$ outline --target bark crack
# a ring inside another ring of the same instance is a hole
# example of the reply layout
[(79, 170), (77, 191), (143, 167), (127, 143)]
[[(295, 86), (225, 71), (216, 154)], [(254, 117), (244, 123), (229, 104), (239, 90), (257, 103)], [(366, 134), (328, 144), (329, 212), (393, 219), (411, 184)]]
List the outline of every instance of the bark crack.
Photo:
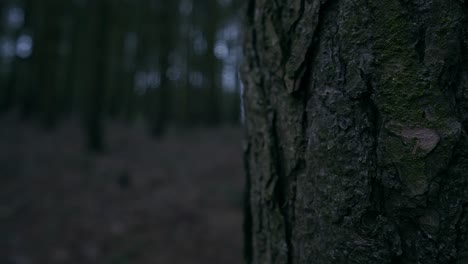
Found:
[(248, 144), (244, 150), (244, 166), (246, 175), (245, 179), (244, 200), (244, 218), (243, 222), (244, 242), (244, 257), (247, 264), (252, 263), (253, 251), (252, 234), (253, 236), (252, 227), (252, 215), (251, 202), (250, 198), (251, 198), (250, 192), (251, 188), (251, 183), (250, 166), (248, 158), (251, 154), (250, 148), (250, 144)]
[(457, 257), (458, 258), (460, 258), (461, 249), (463, 241), (461, 236), (464, 234), (462, 229), (463, 227), (465, 217), (468, 206), (468, 203), (464, 203), (462, 206), (461, 211), (461, 213), (458, 220), (455, 225), (455, 229), (458, 231), (456, 233), (455, 246)]
[[(293, 87), (298, 87), (297, 89), (293, 89), (291, 93), (293, 93), (304, 88), (303, 80), (304, 74), (312, 73), (312, 63), (311, 63), (314, 59), (316, 55), (318, 48), (318, 43), (320, 43), (320, 35), (322, 30), (324, 17), (327, 12), (331, 6), (340, 0), (323, 0), (319, 8), (318, 13), (317, 25), (313, 33), (310, 44), (304, 56), (304, 59), (299, 66), (296, 71), (294, 75), (294, 83)], [(296, 83), (299, 82), (299, 85)]]
[(274, 111), (272, 114), (272, 126), (270, 131), (272, 131), (271, 137), (272, 139), (272, 158), (274, 161), (276, 178), (272, 184), (275, 184), (273, 193), (275, 202), (280, 214), (283, 221), (284, 228), (284, 232), (286, 247), (286, 251), (288, 264), (293, 264), (293, 259), (292, 238), (291, 236), (292, 224), (289, 218), (287, 208), (292, 205), (288, 203), (287, 197), (289, 184), (286, 178), (285, 172), (283, 167), (284, 159), (280, 145), (280, 140), (278, 134), (277, 119), (277, 115)]
[(418, 41), (417, 42), (415, 46), (416, 53), (418, 54), (419, 62), (422, 63), (424, 62), (425, 57), (426, 41), (425, 43), (426, 33), (426, 29), (424, 26), (420, 26), (419, 31)]

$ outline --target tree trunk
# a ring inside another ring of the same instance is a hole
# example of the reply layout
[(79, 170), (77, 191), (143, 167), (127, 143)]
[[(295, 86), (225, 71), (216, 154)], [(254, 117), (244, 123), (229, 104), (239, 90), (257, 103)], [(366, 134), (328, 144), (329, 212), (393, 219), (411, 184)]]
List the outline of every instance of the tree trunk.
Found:
[[(168, 71), (171, 65), (169, 56), (174, 49), (176, 36), (176, 23), (179, 19), (177, 13), (178, 1), (171, 1), (166, 4), (159, 2), (157, 7), (165, 7), (159, 9), (156, 19), (159, 40), (156, 45), (158, 46), (159, 58), (160, 84), (156, 91), (153, 91), (151, 100), (150, 118), (152, 135), (155, 137), (162, 137), (166, 132), (172, 116), (171, 107), (172, 109), (171, 103), (173, 94), (172, 90), (174, 89), (173, 82), (168, 75)], [(151, 40), (156, 40), (152, 38)]]
[(205, 108), (206, 124), (213, 126), (219, 125), (221, 121), (222, 92), (219, 78), (221, 65), (219, 60), (214, 54), (217, 38), (217, 31), (219, 27), (218, 23), (220, 19), (217, 15), (220, 11), (219, 4), (215, 1), (207, 1), (204, 7), (211, 16), (204, 18), (204, 32), (206, 36), (207, 48), (207, 52), (204, 58), (203, 66), (206, 78), (206, 104)]
[(382, 0), (308, 0), (268, 1), (250, 0), (243, 71), (247, 135), (246, 158), (248, 188), (246, 222), (246, 252), (248, 263), (404, 263), (468, 263), (468, 137), (468, 1), (446, 0), (412, 1)]
[(59, 70), (58, 70), (60, 58), (58, 51), (62, 36), (60, 25), (61, 12), (63, 11), (63, 1), (49, 0), (39, 3), (35, 3), (35, 10), (38, 12), (34, 14), (36, 35), (34, 47), (35, 58), (35, 70), (37, 71), (38, 85), (40, 91), (39, 98), (39, 105), (43, 122), (47, 127), (55, 127), (57, 123), (59, 114), (59, 90), (60, 88), (58, 84)]
[(104, 101), (107, 82), (108, 64), (107, 58), (108, 50), (108, 32), (107, 30), (110, 0), (100, 0), (89, 2), (89, 9), (92, 16), (89, 26), (95, 29), (90, 31), (94, 35), (90, 35), (90, 44), (93, 45), (92, 50), (89, 51), (87, 62), (95, 65), (89, 65), (90, 69), (87, 74), (89, 74), (91, 83), (88, 88), (86, 100), (88, 100), (85, 112), (85, 126), (87, 137), (87, 143), (88, 147), (91, 151), (100, 152), (104, 150), (105, 146), (103, 135), (104, 133), (103, 122), (104, 114)]

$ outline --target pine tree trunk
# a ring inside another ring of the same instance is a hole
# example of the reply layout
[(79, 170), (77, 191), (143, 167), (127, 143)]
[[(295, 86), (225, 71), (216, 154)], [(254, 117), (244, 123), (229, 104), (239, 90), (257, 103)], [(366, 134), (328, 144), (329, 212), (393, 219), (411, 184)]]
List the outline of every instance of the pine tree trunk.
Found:
[(60, 24), (59, 22), (64, 3), (57, 0), (49, 0), (39, 3), (35, 3), (37, 12), (35, 15), (35, 28), (36, 32), (35, 48), (33, 52), (36, 52), (35, 71), (37, 72), (38, 82), (37, 84), (40, 90), (39, 99), (40, 110), (42, 113), (41, 118), (47, 127), (55, 127), (58, 121), (59, 113), (59, 87), (58, 83), (59, 71), (59, 45), (62, 40)]
[(409, 1), (399, 0), (300, 0), (270, 1), (250, 0), (243, 71), (247, 135), (246, 158), (248, 188), (246, 222), (246, 252), (248, 263), (295, 263), (367, 263), (468, 263), (468, 108), (468, 1), (447, 0)]
[(85, 111), (85, 126), (87, 137), (87, 144), (90, 151), (100, 152), (105, 149), (103, 120), (104, 116), (104, 101), (107, 83), (108, 63), (107, 59), (108, 49), (108, 33), (107, 26), (109, 22), (109, 0), (97, 0), (88, 3), (90, 12), (92, 19), (89, 23), (90, 34), (89, 43), (92, 48), (87, 55), (87, 63), (90, 63), (88, 73), (90, 82), (86, 96), (87, 103)]

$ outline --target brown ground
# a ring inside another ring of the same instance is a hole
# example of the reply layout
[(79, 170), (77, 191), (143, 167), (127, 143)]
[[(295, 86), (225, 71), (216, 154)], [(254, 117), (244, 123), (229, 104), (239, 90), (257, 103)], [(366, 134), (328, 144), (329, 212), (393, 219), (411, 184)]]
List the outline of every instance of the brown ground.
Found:
[(108, 151), (103, 155), (90, 155), (83, 147), (82, 131), (76, 123), (68, 122), (53, 132), (48, 132), (30, 123), (19, 122), (15, 117), (0, 118), (0, 264), (51, 264), (55, 263), (80, 264), (92, 263), (107, 264), (167, 264), (200, 263), (227, 264), (242, 263), (241, 251), (242, 187), (243, 183), (239, 129), (198, 130), (191, 133), (168, 136), (165, 140), (156, 141), (149, 138), (142, 127), (129, 127), (113, 124), (108, 127)]

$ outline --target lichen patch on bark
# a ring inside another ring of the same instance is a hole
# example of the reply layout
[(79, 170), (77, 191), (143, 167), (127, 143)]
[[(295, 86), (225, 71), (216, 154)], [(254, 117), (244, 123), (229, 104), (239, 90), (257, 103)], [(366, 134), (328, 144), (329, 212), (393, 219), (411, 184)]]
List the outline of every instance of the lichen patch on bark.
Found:
[(402, 137), (406, 140), (416, 140), (417, 142), (413, 150), (414, 155), (419, 148), (426, 153), (428, 153), (434, 149), (437, 145), (440, 140), (440, 138), (436, 131), (426, 128), (406, 128), (401, 132)]

